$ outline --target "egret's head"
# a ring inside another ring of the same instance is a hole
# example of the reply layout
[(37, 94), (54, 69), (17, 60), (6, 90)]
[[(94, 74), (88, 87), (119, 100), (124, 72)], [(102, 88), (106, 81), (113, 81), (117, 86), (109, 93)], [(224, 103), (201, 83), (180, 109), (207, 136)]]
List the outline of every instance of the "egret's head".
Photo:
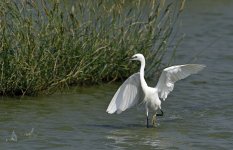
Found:
[(138, 53), (138, 54), (133, 55), (131, 60), (136, 60), (140, 61), (144, 60), (144, 56), (142, 54)]

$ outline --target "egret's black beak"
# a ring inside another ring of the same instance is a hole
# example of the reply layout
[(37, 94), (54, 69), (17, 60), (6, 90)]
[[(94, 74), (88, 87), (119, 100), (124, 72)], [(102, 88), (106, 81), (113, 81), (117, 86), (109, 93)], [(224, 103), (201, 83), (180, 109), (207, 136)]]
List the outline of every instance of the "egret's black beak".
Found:
[(138, 57), (134, 56), (132, 57), (131, 57), (130, 61), (131, 59), (131, 61), (136, 59)]
[(122, 60), (127, 61), (131, 60), (131, 58), (129, 57), (127, 57)]
[(137, 57), (127, 57), (123, 59), (126, 61), (131, 61), (135, 59)]

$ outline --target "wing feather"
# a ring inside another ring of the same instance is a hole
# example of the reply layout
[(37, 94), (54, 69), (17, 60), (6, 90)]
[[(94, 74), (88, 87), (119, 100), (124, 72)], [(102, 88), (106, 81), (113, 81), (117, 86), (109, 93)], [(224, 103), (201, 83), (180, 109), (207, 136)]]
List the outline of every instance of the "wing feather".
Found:
[(118, 114), (125, 110), (134, 106), (139, 103), (143, 96), (143, 92), (141, 87), (140, 78), (140, 74), (138, 73), (134, 73), (136, 74), (131, 75), (119, 88), (113, 97), (106, 111), (111, 114), (117, 112)]
[(206, 65), (192, 64), (184, 64), (186, 65), (182, 65), (172, 66), (164, 69), (162, 73), (156, 86), (156, 87), (158, 90), (159, 97), (163, 99), (164, 100), (167, 98), (168, 94), (172, 91), (174, 87), (174, 83), (177, 81), (185, 78), (192, 74), (195, 74), (202, 70), (205, 66)]

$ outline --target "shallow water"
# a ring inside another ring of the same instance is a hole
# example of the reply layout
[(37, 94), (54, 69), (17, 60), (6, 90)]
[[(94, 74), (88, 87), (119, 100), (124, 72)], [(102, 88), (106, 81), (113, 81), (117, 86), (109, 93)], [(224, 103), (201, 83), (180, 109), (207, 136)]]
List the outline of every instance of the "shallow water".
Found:
[(105, 85), (88, 88), (75, 89), (68, 94), (60, 94), (42, 97), (26, 97), (22, 100), (2, 97), (0, 101), (0, 149), (52, 149), (56, 150), (63, 149), (114, 149), (118, 150), (127, 149), (233, 149), (233, 100), (232, 102), (233, 91), (233, 1), (229, 0), (189, 0), (186, 4), (186, 8), (181, 18), (182, 22), (179, 31), (186, 33), (186, 37), (178, 49), (177, 58), (174, 64), (181, 64), (189, 62), (206, 64), (207, 68), (201, 72), (177, 83), (174, 90), (162, 106), (166, 116), (158, 119), (158, 126), (155, 128), (145, 128), (145, 113), (132, 109), (119, 115), (108, 115), (105, 111), (118, 85)]

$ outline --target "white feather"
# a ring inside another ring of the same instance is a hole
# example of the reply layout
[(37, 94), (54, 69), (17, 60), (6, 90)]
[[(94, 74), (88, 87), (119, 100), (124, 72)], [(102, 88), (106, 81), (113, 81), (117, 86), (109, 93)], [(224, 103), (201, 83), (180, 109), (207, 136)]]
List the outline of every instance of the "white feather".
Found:
[(134, 106), (139, 103), (139, 100), (141, 100), (143, 95), (143, 92), (141, 87), (140, 78), (140, 74), (138, 73), (134, 73), (136, 74), (131, 75), (119, 88), (112, 99), (106, 111), (110, 114), (117, 112), (118, 114), (125, 110)]
[(163, 99), (164, 100), (167, 98), (168, 94), (172, 91), (174, 87), (174, 83), (177, 81), (185, 78), (192, 74), (195, 74), (202, 70), (205, 66), (206, 65), (192, 64), (184, 64), (186, 65), (182, 65), (172, 66), (164, 69), (162, 73), (156, 86), (156, 89), (157, 87), (159, 97)]

